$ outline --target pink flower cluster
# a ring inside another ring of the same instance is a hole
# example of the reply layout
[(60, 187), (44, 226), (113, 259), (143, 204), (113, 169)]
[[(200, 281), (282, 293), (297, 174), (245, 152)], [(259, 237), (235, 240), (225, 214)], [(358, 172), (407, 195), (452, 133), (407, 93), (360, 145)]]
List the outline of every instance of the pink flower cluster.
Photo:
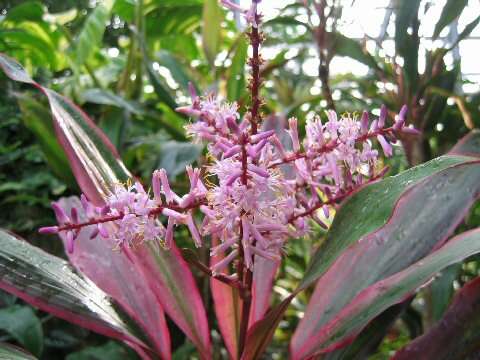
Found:
[[(211, 249), (212, 256), (225, 255), (211, 270), (216, 275), (241, 255), (245, 267), (252, 271), (256, 256), (278, 261), (287, 238), (304, 236), (310, 229), (309, 218), (324, 228), (333, 206), (365, 182), (374, 180), (384, 174), (385, 169), (378, 169), (378, 151), (373, 148), (372, 140), (377, 140), (386, 156), (392, 156), (392, 143), (396, 142), (396, 134), (400, 132), (411, 133), (417, 130), (405, 127), (406, 106), (402, 108), (392, 127), (385, 127), (387, 111), (383, 106), (379, 118), (370, 122), (366, 111), (359, 119), (349, 114), (338, 117), (334, 111), (327, 112), (327, 121), (323, 124), (320, 117), (307, 121), (305, 128), (306, 138), (300, 141), (297, 118), (290, 119), (286, 137), (271, 130), (253, 133), (248, 113), (241, 118), (237, 105), (224, 102), (213, 96), (201, 98), (192, 93), (193, 100), (191, 105), (177, 110), (198, 120), (187, 126), (187, 133), (199, 141), (206, 141), (212, 163), (205, 167), (203, 177), (200, 170), (187, 167), (191, 190), (181, 197), (171, 189), (165, 170), (156, 170), (152, 177), (152, 194), (147, 193), (139, 182), (129, 186), (115, 185), (103, 208), (96, 208), (82, 196), (83, 210), (91, 221), (78, 224), (77, 208), (68, 216), (57, 204), (53, 204), (60, 226), (43, 228), (41, 232), (54, 233), (66, 230), (70, 252), (73, 250), (73, 242), (83, 226), (96, 224), (92, 236), (112, 237), (119, 247), (130, 247), (142, 241), (158, 240), (167, 248), (171, 246), (174, 235), (174, 227), (181, 224), (187, 226), (196, 246), (202, 246), (202, 237), (209, 236), (220, 240), (219, 244)], [(203, 213), (203, 222), (199, 227), (194, 219)], [(207, 178), (210, 184), (208, 190), (202, 179)], [(163, 226), (160, 216), (166, 217)]]

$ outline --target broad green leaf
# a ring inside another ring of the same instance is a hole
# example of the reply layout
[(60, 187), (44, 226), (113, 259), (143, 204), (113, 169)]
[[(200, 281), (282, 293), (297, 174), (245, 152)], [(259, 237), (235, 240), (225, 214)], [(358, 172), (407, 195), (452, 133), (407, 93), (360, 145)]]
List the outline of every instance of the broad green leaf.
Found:
[(36, 360), (36, 358), (30, 354), (29, 354), (21, 349), (20, 349), (9, 344), (4, 343), (0, 343), (0, 359), (11, 360)]
[(102, 40), (105, 29), (110, 16), (110, 12), (113, 5), (113, 0), (100, 2), (88, 16), (75, 42), (75, 52), (74, 61), (77, 66), (83, 66), (85, 63), (93, 53), (95, 49), (99, 46)]
[(43, 332), (41, 322), (31, 308), (27, 306), (17, 305), (12, 306), (0, 309), (0, 329), (10, 334), (13, 338), (30, 352), (37, 356), (41, 355), (43, 348)]
[[(421, 336), (415, 339), (405, 347), (397, 352), (391, 359), (398, 360), (423, 359), (448, 360), (453, 360), (474, 359), (478, 354), (480, 339), (480, 334), (479, 330), (480, 326), (480, 278), (477, 277), (462, 287), (455, 296), (451, 304), (441, 320), (437, 323), (427, 332)], [(475, 235), (470, 232), (460, 235), (473, 237)]]
[(242, 97), (243, 93), (245, 93), (245, 66), (247, 58), (247, 54), (248, 44), (243, 34), (241, 34), (237, 44), (235, 52), (232, 59), (232, 62), (228, 70), (227, 79), (227, 97), (229, 101), (236, 101)]
[(138, 346), (144, 346), (142, 341), (137, 338), (118, 312), (114, 308), (107, 295), (90, 281), (74, 273), (66, 261), (51, 255), (4, 230), (0, 230), (0, 288), (14, 294), (30, 304), (61, 318), (104, 335), (128, 341)]
[(25, 1), (7, 11), (6, 19), (4, 20), (17, 22), (26, 21), (36, 21), (40, 22), (45, 12), (45, 6), (39, 1)]
[(453, 21), (458, 18), (464, 9), (468, 2), (468, 0), (448, 0), (443, 8), (439, 19), (435, 26), (433, 34), (433, 38), (435, 39), (439, 36), (441, 31)]
[(211, 67), (213, 67), (216, 56), (219, 51), (220, 45), (220, 40), (221, 22), (223, 18), (221, 10), (217, 0), (205, 0), (203, 10), (203, 24), (202, 41), (204, 51), (207, 59)]

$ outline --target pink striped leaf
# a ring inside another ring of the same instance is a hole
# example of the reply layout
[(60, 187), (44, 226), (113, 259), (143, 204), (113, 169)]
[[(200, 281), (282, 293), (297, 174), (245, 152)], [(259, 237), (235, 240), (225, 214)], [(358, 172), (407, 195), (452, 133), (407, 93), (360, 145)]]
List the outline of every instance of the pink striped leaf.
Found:
[[(403, 270), (381, 280), (362, 291), (330, 321), (325, 325), (315, 338), (315, 343), (321, 343), (323, 346), (309, 356), (305, 351), (300, 357), (298, 352), (292, 359), (309, 357), (330, 351), (336, 348), (341, 344), (348, 343), (374, 317), (390, 306), (400, 302), (411, 293), (426, 283), (439, 272), (450, 265), (457, 263), (472, 255), (480, 253), (480, 227), (456, 236), (443, 246)], [(438, 339), (434, 339), (437, 344)], [(417, 359), (418, 357), (408, 357)]]
[[(210, 284), (211, 291), (214, 304), (214, 308), (219, 328), (223, 338), (226, 347), (230, 355), (231, 359), (238, 359), (238, 343), (242, 302), (238, 290), (230, 286), (212, 278)], [(223, 259), (224, 255), (220, 253), (216, 256), (210, 258), (210, 265), (212, 266)], [(212, 247), (218, 244), (218, 239), (212, 239)]]
[[(319, 349), (325, 347), (325, 340), (322, 336), (324, 329), (345, 307), (353, 302), (358, 293), (381, 280), (405, 269), (412, 264), (419, 261), (433, 250), (443, 244), (462, 220), (480, 193), (480, 165), (478, 160), (453, 166), (429, 177), (404, 193), (396, 204), (394, 211), (386, 224), (375, 231), (363, 236), (341, 253), (317, 282), (315, 290), (305, 313), (305, 318), (301, 321), (294, 334), (291, 344), (292, 357), (298, 359), (307, 357)], [(356, 329), (352, 326), (348, 332), (355, 333)]]
[[(360, 291), (387, 276), (392, 275), (391, 271), (400, 271), (425, 256), (434, 248), (442, 244), (474, 200), (478, 167), (476, 158), (468, 157), (458, 154), (441, 157), (406, 171), (398, 175), (367, 186), (345, 201), (338, 212), (325, 242), (313, 257), (303, 280), (297, 290), (268, 313), (250, 329), (247, 338), (247, 349), (242, 358), (247, 359), (258, 359), (267, 346), (287, 307), (296, 294), (315, 283), (320, 278), (327, 277), (317, 291), (293, 340), (291, 348), (293, 356), (306, 344), (311, 345), (310, 341), (324, 324), (337, 314)], [(401, 203), (401, 199), (418, 187), (421, 188), (414, 193), (424, 193), (424, 197), (409, 197), (413, 205), (407, 204), (406, 208), (411, 209), (409, 218), (401, 221), (392, 216), (395, 207)], [(380, 237), (373, 235), (390, 221), (397, 225), (395, 237)], [(456, 198), (456, 194), (466, 185), (471, 190)], [(359, 247), (348, 259), (343, 253), (349, 251), (351, 247)], [(362, 244), (367, 236), (372, 236), (370, 248)], [(331, 271), (331, 267), (339, 260), (344, 268), (337, 266)], [(434, 220), (429, 227), (424, 224), (430, 218)], [(446, 199), (450, 206), (444, 206)], [(316, 349), (313, 342), (311, 351)], [(438, 197), (441, 192), (445, 197)], [(468, 180), (470, 174), (473, 178)]]
[(127, 323), (121, 314), (115, 310), (107, 295), (88, 279), (74, 273), (68, 263), (33, 246), (17, 236), (4, 230), (0, 230), (0, 288), (17, 296), (34, 306), (44, 311), (49, 312), (56, 316), (101, 334), (128, 342), (144, 350), (149, 350), (144, 342)]
[[(80, 271), (91, 279), (98, 286), (115, 299), (130, 316), (135, 319), (149, 337), (157, 352), (164, 359), (171, 359), (170, 342), (170, 337), (163, 309), (152, 291), (148, 291), (149, 285), (145, 278), (129, 259), (122, 252), (111, 250), (116, 246), (111, 239), (104, 239), (97, 235), (95, 239), (90, 239), (90, 235), (93, 230), (92, 225), (81, 230), (76, 241), (75, 251), (68, 255), (70, 262)], [(82, 209), (80, 201), (77, 197), (61, 198), (58, 203), (69, 213), (72, 207), (77, 207), (80, 221), (86, 221), (87, 219)], [(61, 235), (62, 239), (66, 245), (66, 237)]]
[(440, 360), (460, 360), (470, 358), (474, 358), (478, 355), (480, 348), (480, 332), (478, 331), (480, 319), (480, 278), (479, 276), (462, 287), (455, 296), (451, 304), (440, 321), (433, 326), (428, 332), (410, 342), (407, 346), (397, 352), (392, 358), (394, 360), (408, 360), (412, 359), (425, 360), (433, 359)]
[(256, 256), (253, 274), (252, 295), (252, 301), (249, 319), (249, 328), (256, 322), (263, 318), (269, 307), (271, 298), (274, 279), (280, 264), (279, 262), (259, 257)]
[[(12, 59), (0, 53), (0, 66), (11, 79), (33, 85), (40, 89), (48, 98), (52, 112), (57, 137), (69, 160), (78, 183), (82, 190), (89, 199), (97, 205), (102, 205), (106, 195), (110, 193), (114, 184), (126, 181), (131, 176), (119, 157), (114, 147), (103, 132), (95, 125), (91, 119), (69, 100), (49, 89), (43, 87), (31, 79), (22, 66)], [(126, 255), (133, 261), (134, 265), (147, 281), (149, 287), (143, 291), (153, 291), (159, 303), (176, 324), (181, 328), (197, 347), (204, 358), (209, 358), (211, 351), (211, 347), (208, 324), (204, 307), (192, 273), (176, 248), (169, 251), (161, 250), (155, 245), (148, 243), (140, 246), (133, 251), (128, 249)], [(103, 253), (98, 256), (113, 256), (109, 253)]]

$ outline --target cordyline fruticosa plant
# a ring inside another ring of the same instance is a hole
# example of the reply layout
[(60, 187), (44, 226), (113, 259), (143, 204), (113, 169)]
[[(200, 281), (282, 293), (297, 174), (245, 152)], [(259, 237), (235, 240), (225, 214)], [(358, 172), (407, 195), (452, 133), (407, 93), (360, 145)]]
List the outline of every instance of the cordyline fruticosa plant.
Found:
[[(256, 0), (247, 11), (226, 0), (223, 5), (244, 14), (250, 26), (249, 37), (252, 50), (250, 84), (251, 103), (242, 117), (235, 103), (227, 103), (213, 95), (202, 97), (191, 91), (192, 103), (177, 110), (195, 119), (186, 128), (194, 140), (208, 143), (208, 163), (200, 168), (186, 167), (191, 189), (181, 196), (170, 187), (167, 173), (162, 168), (154, 172), (149, 190), (128, 172), (110, 141), (79, 108), (57, 93), (34, 82), (18, 63), (4, 55), (0, 56), (0, 65), (11, 79), (37, 86), (47, 97), (51, 107), (57, 137), (66, 153), (83, 194), (78, 198), (62, 199), (52, 205), (59, 224), (40, 229), (41, 233), (57, 234), (62, 238), (76, 273), (63, 261), (33, 247), (7, 231), (0, 231), (0, 287), (57, 316), (102, 334), (123, 340), (144, 359), (171, 358), (169, 333), (164, 314), (168, 315), (195, 345), (201, 358), (208, 359), (219, 353), (219, 349), (212, 349), (206, 312), (189, 265), (194, 266), (209, 276), (218, 325), (231, 358), (253, 359), (261, 357), (288, 305), (297, 294), (312, 285), (316, 286), (307, 309), (289, 345), (291, 359), (304, 359), (323, 354), (334, 357), (354, 340), (374, 318), (392, 305), (403, 301), (444, 268), (480, 251), (480, 231), (474, 230), (447, 240), (476, 199), (480, 189), (480, 171), (477, 133), (470, 134), (447, 155), (386, 179), (374, 144), (378, 144), (386, 156), (390, 156), (398, 134), (415, 136), (416, 130), (405, 125), (406, 107), (392, 118), (384, 107), (378, 119), (370, 121), (367, 111), (359, 118), (329, 111), (323, 124), (319, 116), (306, 122), (304, 140), (300, 140), (296, 119), (290, 119), (288, 130), (279, 132), (267, 129), (262, 121), (260, 90), (262, 60), (259, 49), (263, 39)], [(298, 288), (278, 305), (269, 309), (273, 281), (288, 241), (298, 241), (317, 226), (328, 229), (327, 238), (315, 254)], [(187, 227), (195, 247), (209, 246), (211, 255), (210, 264), (201, 263), (192, 250), (180, 251), (175, 244), (175, 230), (181, 227)]]

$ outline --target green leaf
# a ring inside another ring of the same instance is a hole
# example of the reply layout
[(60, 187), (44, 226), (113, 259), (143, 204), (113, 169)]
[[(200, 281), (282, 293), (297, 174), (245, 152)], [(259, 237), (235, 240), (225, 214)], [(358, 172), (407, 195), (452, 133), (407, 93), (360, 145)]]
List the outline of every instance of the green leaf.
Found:
[(235, 101), (241, 98), (243, 93), (245, 92), (245, 67), (247, 55), (248, 44), (243, 34), (241, 34), (237, 45), (235, 53), (232, 59), (232, 62), (228, 70), (227, 87), (227, 97), (229, 101)]
[(40, 103), (32, 97), (25, 94), (17, 96), (19, 106), (22, 113), (22, 121), (28, 129), (34, 133), (49, 165), (52, 169), (55, 175), (67, 183), (72, 188), (76, 188), (75, 178), (70, 170), (67, 158), (56, 138), (54, 130), (52, 125), (50, 112)]
[(6, 20), (17, 22), (28, 21), (41, 22), (43, 16), (45, 12), (45, 7), (41, 2), (37, 1), (25, 1), (7, 11)]
[(454, 44), (453, 43), (452, 48), (455, 46), (462, 40), (469, 36), (472, 31), (477, 27), (480, 22), (480, 16), (477, 17), (477, 18), (465, 26), (464, 30), (460, 33)]
[(139, 115), (143, 115), (144, 111), (142, 107), (139, 103), (133, 101), (127, 100), (121, 96), (117, 95), (110, 91), (96, 88), (92, 88), (83, 92), (82, 95), (83, 99), (87, 102), (98, 104), (114, 106), (135, 114)]
[(180, 86), (188, 94), (188, 87), (190, 82), (194, 83), (187, 74), (182, 64), (178, 61), (176, 57), (169, 52), (164, 50), (162, 50), (156, 53), (156, 58), (161, 66), (166, 67), (170, 72), (173, 78)]
[(11, 335), (15, 340), (36, 356), (40, 356), (43, 349), (43, 332), (41, 323), (31, 308), (27, 306), (18, 305), (14, 305), (6, 308), (0, 309), (0, 329), (5, 331)]
[(80, 351), (67, 355), (66, 360), (99, 360), (114, 359), (131, 360), (135, 360), (138, 358), (130, 350), (116, 342), (110, 341), (105, 344), (100, 346), (91, 346), (84, 349)]
[(88, 59), (92, 55), (94, 51), (101, 43), (106, 26), (106, 24), (109, 19), (112, 6), (113, 5), (111, 1), (106, 1), (104, 2), (100, 2), (88, 16), (76, 40), (74, 61), (77, 66), (82, 66)]
[(203, 146), (197, 144), (173, 141), (169, 141), (161, 145), (161, 153), (158, 168), (164, 168), (167, 172), (169, 177), (174, 178), (181, 173), (184, 173), (186, 165), (192, 164), (201, 154)]
[(4, 343), (0, 343), (0, 359), (11, 360), (37, 360), (35, 357), (20, 349), (9, 344)]
[(378, 68), (378, 65), (373, 56), (370, 55), (362, 46), (358, 41), (349, 38), (339, 33), (334, 33), (336, 34), (332, 34), (335, 52), (336, 55), (349, 57), (362, 63), (372, 68)]
[(202, 34), (203, 48), (207, 59), (211, 67), (214, 67), (214, 63), (216, 56), (219, 51), (220, 45), (220, 38), (221, 22), (223, 17), (222, 12), (219, 5), (217, 0), (205, 0), (203, 10), (203, 30)]
[(467, 4), (469, 0), (448, 0), (443, 8), (439, 19), (435, 26), (433, 37), (434, 39), (438, 38), (441, 31), (453, 21), (458, 18)]
[(178, 106), (173, 96), (171, 95), (170, 90), (164, 83), (161, 79), (157, 71), (154, 70), (152, 63), (148, 61), (148, 57), (146, 57), (146, 52), (144, 52), (144, 61), (148, 77), (150, 82), (154, 88), (155, 93), (158, 97), (160, 101), (164, 102), (166, 105), (172, 109), (174, 109)]

